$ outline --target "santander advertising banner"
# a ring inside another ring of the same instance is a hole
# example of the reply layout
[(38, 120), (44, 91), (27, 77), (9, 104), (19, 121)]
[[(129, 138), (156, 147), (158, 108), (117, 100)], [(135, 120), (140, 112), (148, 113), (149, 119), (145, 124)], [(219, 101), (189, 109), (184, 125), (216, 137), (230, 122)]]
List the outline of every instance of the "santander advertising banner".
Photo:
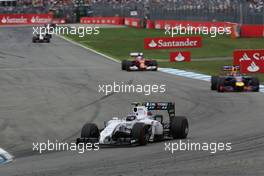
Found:
[(12, 25), (29, 24), (44, 24), (52, 22), (52, 20), (53, 16), (50, 14), (0, 14), (0, 25)]
[(181, 51), (177, 52), (171, 52), (170, 55), (170, 62), (190, 62), (191, 60), (191, 53), (188, 51)]
[(180, 48), (194, 48), (201, 47), (202, 45), (202, 37), (200, 36), (197, 36), (193, 37), (168, 37), (150, 38), (145, 38), (144, 41), (144, 48), (147, 49), (161, 49)]
[(264, 73), (264, 49), (259, 49), (261, 50), (235, 50), (234, 53), (234, 65), (239, 65), (242, 73)]

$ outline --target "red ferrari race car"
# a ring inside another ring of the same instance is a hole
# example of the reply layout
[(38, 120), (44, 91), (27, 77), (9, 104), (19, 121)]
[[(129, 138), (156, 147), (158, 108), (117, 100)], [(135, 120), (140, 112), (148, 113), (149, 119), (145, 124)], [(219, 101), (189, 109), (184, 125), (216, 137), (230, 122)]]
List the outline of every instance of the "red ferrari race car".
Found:
[(239, 66), (224, 66), (223, 70), (226, 71), (230, 71), (227, 75), (221, 76), (212, 76), (211, 79), (211, 90), (216, 90), (219, 92), (258, 92), (260, 84), (258, 78), (256, 77), (246, 75), (242, 75), (239, 70)]
[(123, 60), (121, 64), (121, 66), (122, 70), (131, 71), (157, 71), (158, 67), (157, 61), (155, 60), (145, 59), (142, 53), (134, 52), (136, 53), (130, 53), (130, 56), (135, 59), (133, 60)]

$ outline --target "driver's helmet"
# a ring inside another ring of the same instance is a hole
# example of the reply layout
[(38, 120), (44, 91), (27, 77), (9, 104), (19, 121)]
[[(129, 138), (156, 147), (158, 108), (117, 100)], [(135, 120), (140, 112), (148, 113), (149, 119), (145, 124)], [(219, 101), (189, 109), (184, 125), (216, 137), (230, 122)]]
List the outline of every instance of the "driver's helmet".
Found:
[(44, 29), (42, 29), (41, 33), (44, 34), (46, 34), (48, 32)]
[(136, 116), (134, 115), (129, 115), (126, 117), (126, 121), (132, 121), (136, 120)]
[(143, 60), (143, 57), (140, 55), (139, 55), (135, 58), (138, 60)]
[(239, 71), (238, 73), (239, 69), (237, 67), (233, 66), (231, 71), (230, 75), (235, 76), (239, 75)]

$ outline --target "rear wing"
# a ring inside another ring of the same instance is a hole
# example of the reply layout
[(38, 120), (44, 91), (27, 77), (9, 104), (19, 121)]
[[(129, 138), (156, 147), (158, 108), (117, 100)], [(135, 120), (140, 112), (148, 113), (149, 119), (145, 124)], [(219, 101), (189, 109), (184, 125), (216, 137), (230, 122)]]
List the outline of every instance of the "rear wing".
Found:
[(142, 102), (140, 103), (133, 103), (133, 105), (138, 106), (144, 106), (149, 110), (163, 110), (168, 112), (170, 118), (176, 117), (175, 116), (175, 103), (173, 102)]
[(240, 70), (240, 66), (223, 66), (223, 71), (239, 71)]
[(141, 52), (133, 52), (131, 53), (130, 54), (131, 57), (143, 56), (143, 53)]

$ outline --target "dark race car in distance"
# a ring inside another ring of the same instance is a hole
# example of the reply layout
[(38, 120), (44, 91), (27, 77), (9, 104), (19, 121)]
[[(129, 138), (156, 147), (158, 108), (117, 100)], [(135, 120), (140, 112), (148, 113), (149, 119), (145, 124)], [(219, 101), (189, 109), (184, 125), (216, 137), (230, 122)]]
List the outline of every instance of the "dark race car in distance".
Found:
[(47, 23), (49, 24), (45, 24), (45, 26), (43, 27), (45, 27), (47, 31), (46, 30), (47, 34), (46, 35), (50, 38), (52, 38), (52, 32), (53, 34), (56, 29), (57, 25), (53, 23)]
[(258, 92), (259, 90), (259, 79), (256, 77), (246, 75), (242, 75), (239, 71), (239, 66), (224, 66), (223, 70), (225, 71), (229, 71), (231, 72), (226, 75), (222, 76), (212, 76), (211, 79), (211, 90), (216, 90), (219, 92)]
[(131, 71), (157, 71), (158, 67), (158, 64), (156, 60), (146, 59), (144, 58), (143, 53), (136, 52), (134, 53), (130, 53), (130, 56), (134, 59), (132, 60), (123, 60), (121, 64), (121, 66), (122, 70)]
[(32, 42), (35, 43), (50, 43), (50, 39), (49, 35), (46, 35), (38, 34), (32, 37)]

